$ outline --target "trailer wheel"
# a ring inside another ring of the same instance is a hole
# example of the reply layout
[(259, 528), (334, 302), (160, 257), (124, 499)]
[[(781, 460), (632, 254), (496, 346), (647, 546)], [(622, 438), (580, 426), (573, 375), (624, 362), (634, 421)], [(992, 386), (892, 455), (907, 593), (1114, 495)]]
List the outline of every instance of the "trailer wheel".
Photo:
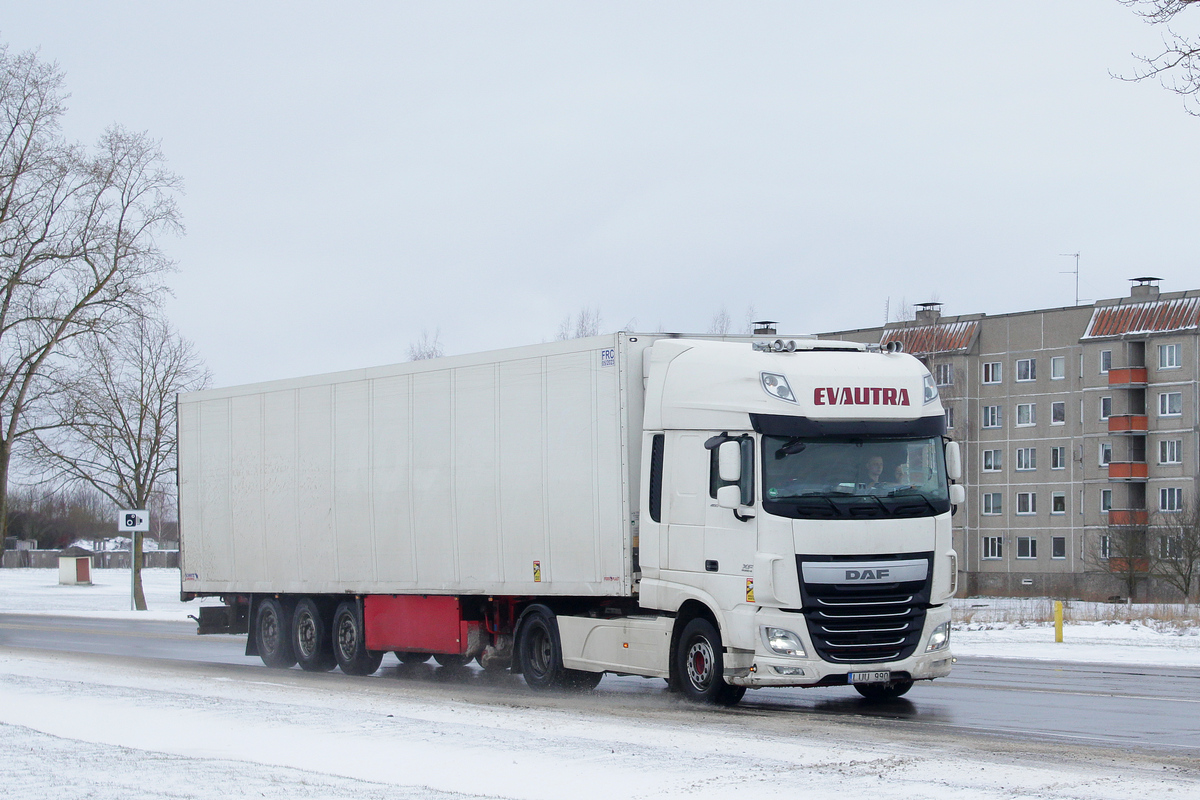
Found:
[(268, 597), (260, 600), (256, 610), (254, 621), (254, 634), (257, 651), (265, 665), (272, 668), (286, 669), (297, 663), (293, 648), (291, 634), (291, 612), (280, 599)]
[(889, 684), (855, 684), (854, 688), (867, 700), (873, 702), (883, 702), (898, 698), (905, 694), (913, 687), (912, 679), (896, 680)]
[(459, 669), (466, 665), (469, 660), (460, 654), (434, 654), (434, 660), (442, 667), (446, 669)]
[(679, 688), (688, 700), (706, 704), (732, 706), (737, 704), (745, 694), (746, 688), (727, 684), (723, 677), (723, 647), (719, 632), (707, 619), (698, 617), (687, 623), (680, 636), (674, 656)]
[(394, 654), (402, 664), (419, 664), (428, 661), (430, 653), (411, 651), (394, 651)]
[(553, 612), (545, 606), (535, 604), (526, 611), (519, 624), (519, 638), (516, 644), (516, 657), (527, 685), (535, 689), (562, 688), (576, 690), (589, 690), (595, 687), (603, 677), (603, 673), (568, 669), (563, 666), (560, 640), (557, 621)]
[(342, 601), (335, 612), (333, 626), (333, 650), (338, 665), (344, 673), (358, 676), (371, 675), (379, 668), (383, 653), (379, 651), (370, 651), (366, 649), (365, 632), (357, 603), (350, 601)]
[(302, 669), (313, 672), (327, 672), (337, 665), (333, 650), (329, 621), (316, 601), (310, 598), (303, 598), (297, 603), (292, 619), (292, 640), (295, 657)]

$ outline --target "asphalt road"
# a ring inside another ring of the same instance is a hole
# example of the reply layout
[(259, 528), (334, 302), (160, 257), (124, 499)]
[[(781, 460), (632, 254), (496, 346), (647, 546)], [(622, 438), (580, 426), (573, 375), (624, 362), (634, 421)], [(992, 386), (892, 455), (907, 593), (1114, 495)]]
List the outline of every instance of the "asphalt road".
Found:
[[(841, 722), (901, 727), (923, 733), (1002, 738), (1175, 754), (1200, 754), (1200, 670), (999, 659), (961, 658), (950, 677), (916, 685), (907, 697), (882, 705), (867, 704), (851, 688), (766, 689), (749, 692), (740, 707), (741, 713), (769, 717), (775, 725), (795, 711)], [(193, 623), (98, 619), (38, 615), (0, 614), (0, 647), (69, 652), (137, 659), (160, 659), (193, 664), (227, 665), (239, 672), (268, 669), (256, 658), (244, 656), (245, 638), (237, 636), (196, 636)], [(507, 701), (532, 695), (518, 677), (486, 675), (478, 669), (444, 670), (433, 664), (401, 665), (389, 655), (376, 677), (392, 679), (413, 690), (434, 696), (452, 686), (455, 698), (484, 702)], [(662, 681), (606, 675), (597, 692), (614, 710), (635, 713), (646, 704), (675, 704)], [(319, 682), (339, 676), (310, 675), (293, 668), (291, 680)]]

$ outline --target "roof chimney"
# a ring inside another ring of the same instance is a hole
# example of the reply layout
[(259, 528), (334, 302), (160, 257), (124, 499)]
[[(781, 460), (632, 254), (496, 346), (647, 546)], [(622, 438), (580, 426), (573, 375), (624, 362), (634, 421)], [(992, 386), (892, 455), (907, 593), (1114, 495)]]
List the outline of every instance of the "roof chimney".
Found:
[(937, 302), (916, 303), (916, 322), (926, 324), (936, 324), (940, 318), (940, 310), (943, 303)]
[(753, 328), (754, 335), (775, 335), (777, 332), (776, 326), (778, 321), (761, 320), (752, 322)]
[(1156, 284), (1163, 279), (1156, 277), (1138, 277), (1129, 280), (1136, 283), (1131, 288), (1131, 298), (1146, 300), (1156, 300), (1159, 295), (1159, 288)]

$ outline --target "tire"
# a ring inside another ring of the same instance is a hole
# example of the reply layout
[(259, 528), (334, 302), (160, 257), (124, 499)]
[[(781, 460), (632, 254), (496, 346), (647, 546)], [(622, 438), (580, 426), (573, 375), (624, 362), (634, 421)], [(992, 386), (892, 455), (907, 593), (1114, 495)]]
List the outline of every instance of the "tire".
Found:
[(371, 675), (379, 668), (383, 653), (379, 651), (369, 651), (366, 647), (364, 628), (357, 603), (352, 601), (343, 601), (338, 607), (333, 617), (332, 637), (333, 649), (337, 664), (345, 674), (360, 676)]
[(459, 654), (434, 654), (434, 659), (440, 666), (446, 669), (459, 669), (466, 665), (468, 661), (465, 657)]
[(727, 684), (723, 677), (723, 648), (719, 632), (706, 618), (696, 618), (687, 623), (679, 638), (674, 655), (674, 666), (676, 671), (678, 688), (688, 700), (702, 704), (731, 706), (737, 704), (745, 694), (746, 688)]
[(334, 668), (337, 664), (333, 651), (331, 630), (329, 620), (316, 601), (310, 598), (303, 598), (297, 602), (292, 618), (292, 642), (295, 658), (303, 670), (313, 672), (327, 672)]
[(260, 600), (255, 612), (254, 625), (255, 643), (259, 656), (267, 667), (282, 669), (289, 668), (297, 663), (292, 644), (291, 629), (291, 609), (282, 601), (273, 597), (267, 597)]
[(430, 654), (428, 653), (412, 651), (395, 651), (394, 653), (401, 663), (406, 664), (419, 664), (428, 661)]
[(516, 657), (527, 685), (536, 690), (552, 689), (589, 690), (595, 687), (603, 677), (603, 673), (567, 669), (563, 665), (557, 620), (553, 612), (545, 606), (537, 605), (530, 607), (522, 617), (519, 627), (519, 637), (516, 647)]
[(894, 681), (889, 684), (857, 684), (853, 686), (863, 698), (871, 702), (884, 702), (896, 699), (907, 693), (913, 687), (913, 681), (908, 679)]

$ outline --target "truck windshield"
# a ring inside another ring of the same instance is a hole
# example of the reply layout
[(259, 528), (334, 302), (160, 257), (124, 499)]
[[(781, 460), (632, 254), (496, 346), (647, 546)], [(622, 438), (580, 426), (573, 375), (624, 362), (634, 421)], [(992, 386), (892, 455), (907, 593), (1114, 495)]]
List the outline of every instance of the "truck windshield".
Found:
[(941, 437), (788, 437), (767, 435), (762, 438), (764, 509), (770, 513), (795, 518), (850, 518), (931, 516), (947, 512), (950, 508)]

